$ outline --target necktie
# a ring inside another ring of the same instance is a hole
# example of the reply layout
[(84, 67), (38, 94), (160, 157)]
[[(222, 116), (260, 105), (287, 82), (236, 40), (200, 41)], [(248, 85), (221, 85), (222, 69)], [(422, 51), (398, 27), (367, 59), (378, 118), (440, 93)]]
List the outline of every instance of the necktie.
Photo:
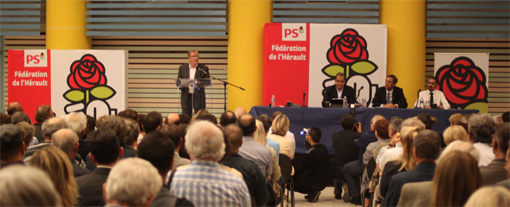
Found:
[(430, 92), (430, 105), (432, 106), (434, 102), (433, 93), (434, 92)]
[(390, 96), (391, 96), (390, 92), (387, 92), (386, 99), (386, 104), (392, 103), (391, 102)]

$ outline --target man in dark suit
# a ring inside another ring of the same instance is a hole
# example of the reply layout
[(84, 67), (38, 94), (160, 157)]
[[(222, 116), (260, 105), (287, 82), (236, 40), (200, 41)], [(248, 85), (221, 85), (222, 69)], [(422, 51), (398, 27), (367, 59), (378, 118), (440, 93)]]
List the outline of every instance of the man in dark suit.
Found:
[(374, 98), (372, 102), (374, 107), (399, 108), (407, 108), (408, 105), (402, 89), (402, 88), (395, 86), (398, 81), (397, 77), (393, 75), (387, 75), (385, 82), (385, 86), (378, 88), (375, 94)]
[(390, 185), (382, 206), (396, 206), (398, 203), (403, 185), (407, 183), (427, 181), (431, 181), (434, 175), (434, 171), (436, 166), (435, 161), (440, 153), (440, 136), (438, 133), (431, 130), (424, 130), (419, 132), (414, 139), (413, 145), (414, 147), (413, 151), (416, 161), (416, 166), (413, 170), (399, 173), (395, 175), (391, 178)]
[(495, 159), (488, 165), (483, 167), (480, 167), (480, 171), (482, 176), (484, 185), (493, 185), (499, 182), (507, 179), (505, 168), (505, 161), (506, 153), (509, 147), (508, 145), (510, 136), (510, 123), (505, 123), (500, 125), (497, 130), (495, 134), (495, 138), (493, 141), (492, 147), (495, 155)]
[(334, 180), (334, 193), (336, 199), (341, 199), (342, 191), (342, 186), (345, 181), (342, 171), (343, 166), (347, 163), (358, 159), (358, 149), (355, 144), (355, 142), (360, 136), (361, 128), (353, 115), (347, 114), (342, 116), (341, 123), (343, 130), (335, 133), (332, 137), (333, 147), (334, 152), (333, 157), (331, 163), (331, 168), (332, 176)]
[(329, 107), (330, 105), (331, 100), (335, 98), (341, 98), (346, 97), (349, 104), (352, 104), (357, 102), (355, 92), (353, 88), (345, 85), (346, 83), (346, 78), (344, 74), (342, 73), (337, 73), (336, 77), (335, 78), (335, 85), (334, 85), (327, 87), (323, 93), (323, 97), (322, 106), (325, 107)]
[[(192, 115), (192, 109), (194, 109), (195, 113), (199, 110), (205, 108), (205, 92), (204, 88), (196, 87), (181, 87), (181, 107), (184, 114)], [(200, 79), (209, 78), (210, 76), (208, 67), (202, 64), (198, 64), (199, 60), (198, 50), (190, 50), (188, 53), (188, 57), (189, 63), (184, 64), (179, 67), (178, 75), (177, 78), (182, 79)], [(200, 80), (196, 83), (200, 84)]]
[(78, 191), (80, 196), (78, 200), (78, 206), (104, 206), (105, 202), (103, 198), (103, 183), (106, 181), (111, 169), (123, 155), (123, 148), (121, 147), (114, 131), (110, 129), (99, 129), (90, 133), (86, 142), (90, 143), (90, 152), (89, 156), (96, 165), (97, 167), (92, 173), (78, 177), (76, 181), (78, 185)]

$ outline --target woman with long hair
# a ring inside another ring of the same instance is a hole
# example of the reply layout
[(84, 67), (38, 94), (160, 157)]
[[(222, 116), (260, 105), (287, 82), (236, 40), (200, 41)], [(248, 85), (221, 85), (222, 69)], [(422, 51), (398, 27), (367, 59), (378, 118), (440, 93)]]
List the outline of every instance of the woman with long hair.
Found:
[(291, 159), (294, 159), (295, 147), (295, 142), (292, 142), (289, 138), (285, 137), (285, 135), (289, 129), (290, 123), (289, 118), (284, 114), (279, 114), (274, 120), (271, 128), (273, 133), (268, 135), (268, 138), (280, 144), (280, 152), (278, 153), (286, 155)]
[(50, 177), (56, 189), (60, 195), (62, 200), (63, 206), (67, 207), (76, 205), (78, 196), (77, 184), (73, 175), (73, 169), (68, 156), (61, 150), (54, 146), (47, 146), (34, 153), (29, 163), (30, 166), (36, 167), (46, 172)]

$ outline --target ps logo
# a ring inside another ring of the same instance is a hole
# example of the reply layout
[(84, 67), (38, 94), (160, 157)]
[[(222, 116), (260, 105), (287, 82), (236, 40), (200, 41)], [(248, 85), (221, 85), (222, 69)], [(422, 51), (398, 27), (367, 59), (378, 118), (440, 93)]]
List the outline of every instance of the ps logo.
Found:
[(47, 67), (47, 50), (25, 50), (24, 59), (24, 66), (27, 67)]
[(306, 41), (307, 39), (307, 34), (306, 30), (307, 28), (306, 24), (302, 23), (282, 23), (282, 41)]

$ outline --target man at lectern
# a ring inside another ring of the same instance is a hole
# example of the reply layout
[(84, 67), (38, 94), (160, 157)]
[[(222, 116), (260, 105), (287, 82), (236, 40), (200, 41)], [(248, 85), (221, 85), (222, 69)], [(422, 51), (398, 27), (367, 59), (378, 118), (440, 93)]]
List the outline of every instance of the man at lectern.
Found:
[(433, 77), (429, 78), (428, 77), (427, 86), (427, 90), (421, 91), (418, 95), (417, 99), (414, 105), (415, 108), (431, 108), (446, 109), (450, 109), (451, 107), (445, 96), (443, 92), (436, 90), (436, 87), (438, 83), (437, 79)]
[[(205, 108), (205, 87), (189, 86), (191, 87), (180, 87), (181, 93), (181, 103), (182, 113), (192, 116), (192, 109), (194, 109), (195, 113), (199, 110)], [(177, 79), (197, 79), (197, 85), (199, 85), (201, 79), (210, 78), (208, 67), (202, 64), (199, 64), (199, 55), (197, 50), (189, 50), (188, 53), (188, 57), (189, 63), (186, 63), (180, 66), (179, 69)]]

